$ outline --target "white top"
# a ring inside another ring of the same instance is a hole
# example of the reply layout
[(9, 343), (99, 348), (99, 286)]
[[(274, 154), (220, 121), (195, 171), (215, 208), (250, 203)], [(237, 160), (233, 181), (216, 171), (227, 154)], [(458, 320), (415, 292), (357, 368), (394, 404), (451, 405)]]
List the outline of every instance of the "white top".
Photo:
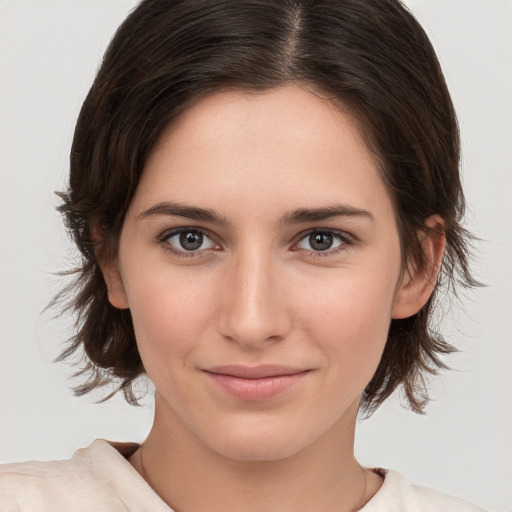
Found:
[[(172, 512), (171, 508), (165, 504), (126, 459), (139, 447), (133, 443), (110, 443), (103, 440), (96, 440), (88, 448), (77, 450), (71, 460), (44, 462), (28, 462), (0, 465), (0, 512)], [(382, 469), (385, 478), (381, 489), (359, 512), (484, 512), (482, 509), (427, 488), (411, 485), (398, 472)]]

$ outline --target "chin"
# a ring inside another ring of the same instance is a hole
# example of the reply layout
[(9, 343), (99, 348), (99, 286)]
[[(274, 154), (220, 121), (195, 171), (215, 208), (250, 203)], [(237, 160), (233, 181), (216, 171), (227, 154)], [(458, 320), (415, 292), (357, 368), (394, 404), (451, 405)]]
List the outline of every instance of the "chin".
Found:
[(232, 425), (228, 428), (219, 429), (219, 436), (207, 441), (211, 449), (220, 455), (230, 459), (245, 462), (257, 462), (282, 460), (291, 457), (301, 451), (314, 440), (308, 439), (297, 429), (297, 425), (289, 426), (272, 422), (264, 422), (253, 420), (244, 425)]

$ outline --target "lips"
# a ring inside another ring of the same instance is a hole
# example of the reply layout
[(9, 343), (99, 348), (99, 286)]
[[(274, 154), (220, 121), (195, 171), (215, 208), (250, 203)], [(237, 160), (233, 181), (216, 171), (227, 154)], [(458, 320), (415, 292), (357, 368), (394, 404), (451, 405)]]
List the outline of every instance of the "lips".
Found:
[(206, 370), (211, 373), (230, 376), (249, 379), (258, 379), (279, 376), (292, 375), (302, 373), (307, 370), (298, 369), (293, 367), (277, 365), (262, 365), (254, 367), (251, 367), (239, 365), (227, 365), (223, 366), (219, 366)]
[(275, 365), (263, 365), (252, 367), (237, 365), (226, 365), (210, 368), (204, 372), (214, 384), (221, 391), (241, 400), (250, 401), (259, 401), (269, 399), (281, 394), (288, 390), (304, 378), (310, 371), (287, 366)]

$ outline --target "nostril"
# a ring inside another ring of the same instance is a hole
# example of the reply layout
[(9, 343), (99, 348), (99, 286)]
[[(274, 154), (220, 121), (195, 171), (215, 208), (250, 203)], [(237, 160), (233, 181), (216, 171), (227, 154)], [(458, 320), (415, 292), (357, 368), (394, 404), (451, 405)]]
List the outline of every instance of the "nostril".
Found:
[(257, 312), (253, 311), (234, 310), (222, 316), (219, 322), (219, 333), (226, 339), (244, 346), (251, 347), (257, 347), (280, 341), (288, 334), (290, 322), (284, 313), (280, 314), (274, 310), (272, 311), (268, 310), (265, 314), (261, 309)]

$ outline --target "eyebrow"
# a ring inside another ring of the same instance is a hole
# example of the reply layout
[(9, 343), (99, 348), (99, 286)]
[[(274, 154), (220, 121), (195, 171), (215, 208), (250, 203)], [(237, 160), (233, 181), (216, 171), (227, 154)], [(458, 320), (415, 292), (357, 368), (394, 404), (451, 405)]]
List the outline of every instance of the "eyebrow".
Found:
[(320, 221), (336, 217), (362, 217), (373, 221), (375, 220), (372, 214), (367, 210), (362, 209), (343, 204), (337, 204), (319, 208), (300, 208), (294, 211), (287, 213), (283, 216), (282, 223), (285, 224), (291, 224)]
[(206, 209), (167, 201), (159, 203), (144, 211), (137, 216), (140, 218), (145, 218), (153, 216), (176, 216), (221, 225), (228, 225), (229, 221), (223, 216), (214, 210), (210, 209)]
[[(301, 208), (284, 214), (280, 223), (287, 225), (311, 222), (316, 222), (336, 217), (362, 217), (374, 221), (374, 217), (369, 211), (343, 204), (335, 204), (330, 206), (317, 208)], [(138, 217), (143, 219), (154, 216), (176, 216), (199, 221), (225, 226), (230, 224), (227, 218), (216, 211), (212, 209), (207, 209), (179, 203), (165, 201), (157, 204), (139, 214)]]

